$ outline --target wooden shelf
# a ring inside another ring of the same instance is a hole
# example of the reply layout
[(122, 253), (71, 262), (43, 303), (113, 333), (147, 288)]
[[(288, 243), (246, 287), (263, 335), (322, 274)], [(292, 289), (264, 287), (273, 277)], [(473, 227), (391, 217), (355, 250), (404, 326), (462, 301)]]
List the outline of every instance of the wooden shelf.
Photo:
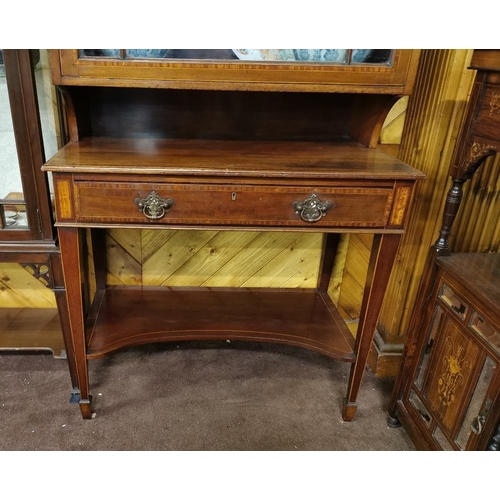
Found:
[(348, 141), (334, 143), (314, 142), (258, 141), (214, 140), (86, 138), (79, 142), (69, 143), (44, 165), (44, 170), (70, 173), (127, 174), (170, 175), (174, 176), (191, 175), (225, 177), (282, 178), (336, 179), (347, 180), (351, 179), (404, 180), (424, 179), (424, 174), (377, 149), (369, 149), (355, 142)]
[(288, 344), (317, 351), (330, 357), (354, 363), (354, 339), (326, 293), (311, 289), (274, 289), (176, 288), (151, 288), (111, 287), (97, 293), (87, 323), (87, 359), (97, 358), (121, 348), (148, 343), (187, 340), (239, 340)]
[(1, 342), (0, 351), (33, 350), (33, 351), (50, 350), (55, 357), (66, 357), (58, 310), (50, 308), (46, 309), (30, 308), (0, 308), (0, 334)]

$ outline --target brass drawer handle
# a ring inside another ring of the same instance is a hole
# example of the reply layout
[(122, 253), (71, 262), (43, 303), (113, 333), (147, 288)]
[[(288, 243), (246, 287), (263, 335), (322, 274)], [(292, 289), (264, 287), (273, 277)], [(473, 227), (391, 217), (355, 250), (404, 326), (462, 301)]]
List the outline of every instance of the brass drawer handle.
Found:
[(297, 201), (293, 202), (292, 206), (296, 210), (295, 214), (300, 216), (305, 222), (315, 222), (319, 221), (322, 217), (326, 215), (327, 210), (334, 207), (335, 205), (332, 201), (322, 201), (318, 198), (316, 194), (311, 194), (307, 199), (301, 202)]
[(133, 201), (138, 207), (140, 212), (144, 214), (147, 218), (152, 219), (160, 219), (168, 212), (170, 207), (174, 204), (174, 200), (171, 198), (165, 199), (158, 195), (156, 191), (152, 191), (145, 199), (137, 198)]

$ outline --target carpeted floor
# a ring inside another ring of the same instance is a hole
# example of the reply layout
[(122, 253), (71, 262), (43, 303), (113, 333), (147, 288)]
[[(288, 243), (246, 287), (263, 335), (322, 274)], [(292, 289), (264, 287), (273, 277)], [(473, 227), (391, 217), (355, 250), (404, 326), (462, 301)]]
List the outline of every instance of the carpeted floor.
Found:
[(342, 450), (415, 450), (403, 428), (391, 429), (386, 424), (386, 408), (393, 380), (376, 378), (367, 370), (358, 400), (358, 410), (354, 421), (347, 423), (341, 419), (340, 407), (347, 385), (349, 366), (315, 353), (293, 347), (232, 342), (204, 344), (194, 342), (141, 347), (117, 353), (103, 359), (90, 362), (90, 381), (96, 419), (82, 420), (78, 406), (69, 404), (70, 385), (66, 362), (45, 354), (0, 353), (0, 450)]

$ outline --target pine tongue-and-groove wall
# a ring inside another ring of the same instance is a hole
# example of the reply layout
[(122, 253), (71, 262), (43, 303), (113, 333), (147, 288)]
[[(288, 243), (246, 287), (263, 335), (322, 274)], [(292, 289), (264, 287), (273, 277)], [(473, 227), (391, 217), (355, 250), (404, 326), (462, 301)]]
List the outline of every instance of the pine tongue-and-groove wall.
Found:
[(108, 263), (108, 283), (118, 285), (171, 286), (244, 287), (279, 287), (284, 288), (315, 287), (318, 275), (322, 240), (321, 234), (310, 234), (270, 232), (186, 231), (168, 230), (164, 231), (148, 230), (108, 230), (107, 237)]
[[(414, 214), (400, 249), (383, 308), (370, 363), (372, 370), (379, 376), (392, 376), (396, 373), (404, 338), (428, 248), (434, 241), (441, 223), (441, 211), (449, 184), (448, 168), (474, 75), (468, 68), (472, 50), (423, 50), (415, 91), (409, 102), (405, 97), (398, 101), (386, 119), (381, 136), (381, 148), (426, 173), (427, 178), (415, 197)], [(109, 231), (107, 235), (108, 265), (107, 281), (109, 285), (183, 286), (314, 287), (318, 276), (322, 239), (320, 234), (299, 234), (278, 232), (166, 231), (121, 229)], [(465, 189), (461, 212), (471, 210), (476, 221), (461, 228), (459, 212), (452, 244), (459, 251), (498, 251), (500, 244), (500, 224), (494, 214), (498, 212), (500, 179), (499, 170), (488, 164)], [(354, 334), (356, 330), (367, 267), (371, 236), (343, 236), (329, 292)], [(30, 272), (17, 264), (0, 264), (0, 307), (55, 308), (55, 302), (51, 293), (43, 284), (29, 276)]]

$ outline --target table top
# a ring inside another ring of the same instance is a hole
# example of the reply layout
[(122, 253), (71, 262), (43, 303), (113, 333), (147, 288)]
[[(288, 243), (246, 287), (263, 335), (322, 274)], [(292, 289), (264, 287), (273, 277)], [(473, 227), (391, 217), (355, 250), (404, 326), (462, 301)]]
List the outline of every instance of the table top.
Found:
[(369, 149), (357, 143), (349, 142), (328, 143), (322, 142), (248, 141), (199, 140), (193, 139), (125, 139), (87, 138), (79, 142), (70, 142), (45, 164), (43, 169), (47, 171), (73, 173), (107, 173), (244, 177), (319, 179), (348, 179), (417, 180), (426, 177), (421, 172), (377, 149)]
[(446, 272), (470, 291), (474, 295), (482, 299), (490, 308), (498, 314), (500, 314), (500, 254), (482, 253), (455, 253), (445, 257), (441, 257), (437, 259), (437, 264)]

